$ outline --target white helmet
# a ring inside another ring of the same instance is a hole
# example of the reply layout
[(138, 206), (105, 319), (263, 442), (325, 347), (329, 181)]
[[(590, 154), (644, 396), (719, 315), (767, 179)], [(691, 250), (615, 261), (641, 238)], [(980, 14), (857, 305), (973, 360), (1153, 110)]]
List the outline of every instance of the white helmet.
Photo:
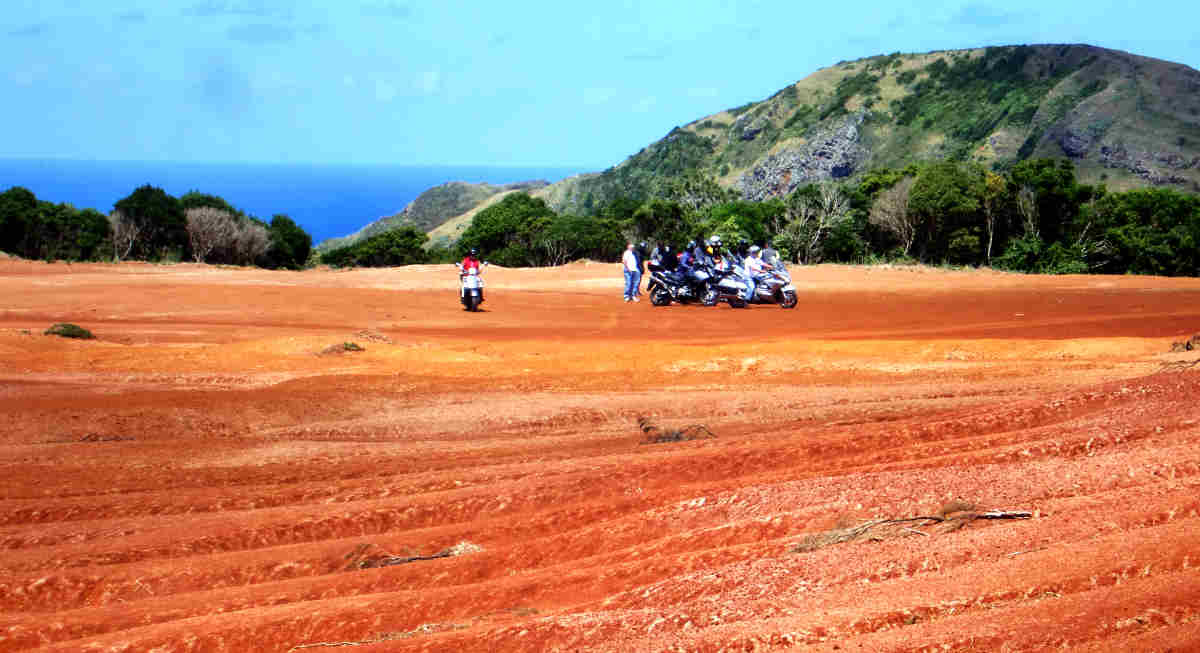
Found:
[(709, 243), (711, 245), (722, 245), (721, 240), (719, 236), (714, 235), (710, 238)]
[(749, 253), (753, 254), (757, 253), (762, 250), (759, 246), (755, 245), (754, 245), (749, 248)]

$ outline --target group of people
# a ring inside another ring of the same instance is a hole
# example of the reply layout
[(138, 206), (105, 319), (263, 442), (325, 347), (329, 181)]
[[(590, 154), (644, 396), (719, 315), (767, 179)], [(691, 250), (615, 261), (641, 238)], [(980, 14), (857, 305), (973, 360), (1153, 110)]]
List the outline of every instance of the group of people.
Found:
[(682, 251), (676, 252), (670, 243), (656, 245), (647, 258), (645, 242), (629, 242), (622, 258), (622, 267), (624, 275), (624, 302), (639, 302), (641, 293), (640, 286), (648, 263), (659, 265), (663, 269), (684, 278), (691, 276), (693, 270), (699, 267), (710, 267), (724, 271), (735, 265), (742, 265), (753, 278), (773, 269), (779, 264), (779, 252), (772, 247), (768, 240), (760, 247), (742, 239), (735, 248), (726, 251), (719, 236), (714, 236), (704, 242), (690, 241)]

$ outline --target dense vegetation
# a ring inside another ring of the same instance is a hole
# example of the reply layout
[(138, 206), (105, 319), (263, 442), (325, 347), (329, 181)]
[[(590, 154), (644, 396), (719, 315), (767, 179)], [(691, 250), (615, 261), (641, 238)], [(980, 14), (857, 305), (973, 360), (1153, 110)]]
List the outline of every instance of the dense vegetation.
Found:
[(177, 198), (154, 186), (144, 185), (115, 203), (112, 212), (106, 215), (94, 209), (78, 209), (68, 204), (56, 204), (38, 199), (29, 189), (14, 187), (0, 194), (0, 251), (31, 259), (79, 261), (100, 260), (194, 261), (297, 269), (306, 265), (312, 246), (312, 237), (286, 215), (275, 215), (269, 224), (242, 212), (220, 197), (194, 191)]
[[(1073, 158), (1080, 178), (1124, 189), (1149, 184), (1200, 191), (1200, 150), (1200, 73), (1185, 66), (1084, 45), (1021, 45), (916, 54), (893, 54), (840, 63), (791, 84), (768, 98), (699, 119), (671, 131), (665, 137), (604, 172), (558, 183), (546, 196), (554, 210), (589, 216), (621, 197), (644, 202), (660, 196), (658, 188), (665, 177), (698, 174), (716, 178), (729, 187), (762, 182), (772, 195), (794, 190), (791, 182), (819, 167), (820, 159), (846, 153), (843, 172), (859, 179), (870, 170), (936, 160), (975, 161), (999, 173), (1028, 158), (1065, 155)], [(805, 159), (800, 166), (780, 155), (789, 154)]]
[(557, 214), (541, 200), (519, 192), (478, 213), (453, 251), (424, 252), (425, 235), (409, 227), (325, 255), (322, 261), (336, 265), (390, 265), (448, 260), (476, 246), (489, 261), (508, 266), (555, 265), (581, 258), (616, 260), (627, 240), (682, 245), (688, 240), (720, 235), (725, 243), (772, 241), (791, 261), (800, 263), (901, 261), (964, 266), (990, 266), (1019, 271), (1046, 273), (1127, 273), (1173, 275), (1200, 275), (1200, 198), (1168, 189), (1145, 189), (1112, 194), (1103, 187), (1079, 184), (1070, 160), (1030, 159), (999, 173), (974, 163), (940, 161), (868, 172), (856, 183), (806, 185), (783, 198), (762, 202), (739, 201), (710, 180), (689, 177), (664, 190), (671, 197), (644, 200), (621, 198), (601, 206), (595, 218)]

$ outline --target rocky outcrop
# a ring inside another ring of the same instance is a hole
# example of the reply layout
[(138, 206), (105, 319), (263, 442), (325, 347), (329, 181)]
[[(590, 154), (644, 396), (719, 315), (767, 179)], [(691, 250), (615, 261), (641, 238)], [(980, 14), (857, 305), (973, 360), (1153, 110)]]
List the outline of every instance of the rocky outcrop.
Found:
[(814, 135), (801, 147), (786, 149), (766, 157), (736, 182), (736, 188), (746, 200), (759, 201), (788, 194), (800, 185), (847, 177), (854, 173), (866, 158), (868, 153), (861, 143), (860, 128), (868, 112), (859, 112), (848, 116), (838, 124)]
[(757, 137), (763, 130), (767, 123), (767, 116), (747, 113), (740, 116), (736, 119), (730, 131), (733, 136), (744, 141), (750, 141)]
[(1107, 126), (1095, 124), (1086, 126), (1072, 125), (1058, 125), (1050, 132), (1050, 138), (1058, 144), (1066, 156), (1075, 159), (1085, 158), (1092, 149), (1105, 135)]
[(1188, 182), (1188, 178), (1169, 172), (1200, 168), (1200, 157), (1186, 157), (1176, 152), (1146, 152), (1130, 151), (1123, 143), (1101, 145), (1100, 154), (1100, 161), (1107, 168), (1127, 170), (1154, 185), (1184, 184)]

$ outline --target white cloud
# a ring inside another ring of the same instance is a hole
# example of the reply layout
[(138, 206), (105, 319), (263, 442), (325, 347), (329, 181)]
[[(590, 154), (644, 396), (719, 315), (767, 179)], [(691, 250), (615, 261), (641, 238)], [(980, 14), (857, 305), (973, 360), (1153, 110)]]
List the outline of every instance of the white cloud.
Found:
[(441, 85), (441, 74), (439, 70), (422, 72), (418, 75), (415, 83), (417, 91), (424, 94), (432, 94), (438, 91)]
[(375, 95), (378, 100), (384, 102), (389, 102), (395, 98), (398, 94), (398, 89), (387, 80), (377, 79), (375, 83)]

